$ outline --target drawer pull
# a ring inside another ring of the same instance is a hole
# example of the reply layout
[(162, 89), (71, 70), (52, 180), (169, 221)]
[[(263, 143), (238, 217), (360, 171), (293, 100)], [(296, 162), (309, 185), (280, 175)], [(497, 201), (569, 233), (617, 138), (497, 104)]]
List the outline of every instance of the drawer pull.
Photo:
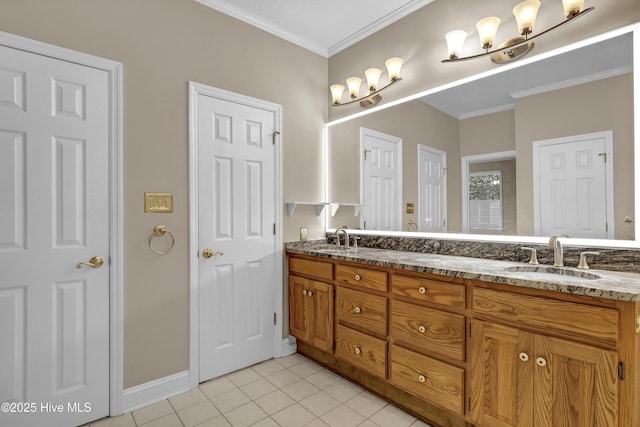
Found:
[(418, 329), (420, 333), (425, 333), (426, 329), (423, 325), (420, 325)]
[(361, 276), (358, 274), (357, 273), (354, 277), (356, 281), (357, 281), (361, 280)]
[(313, 295), (313, 292), (312, 291), (308, 291), (307, 295), (310, 297), (314, 296)]
[(359, 313), (357, 314), (361, 313), (361, 311), (360, 307), (356, 307), (355, 309), (355, 313)]
[(527, 362), (529, 359), (529, 357), (527, 353), (525, 353), (523, 352), (519, 354), (519, 359), (524, 362)]
[(426, 379), (424, 375), (419, 375), (418, 379), (419, 381), (419, 382), (423, 383), (427, 380)]
[(359, 347), (355, 347), (354, 351), (356, 354), (360, 354), (361, 353), (361, 349)]
[(419, 290), (420, 294), (425, 294), (426, 292), (426, 288), (424, 287), (420, 287)]
[(541, 367), (545, 367), (547, 363), (545, 359), (541, 357), (539, 357), (536, 359), (536, 363)]
[(305, 289), (305, 291), (304, 289), (302, 293), (304, 293), (302, 294), (306, 296), (308, 293), (309, 292)]

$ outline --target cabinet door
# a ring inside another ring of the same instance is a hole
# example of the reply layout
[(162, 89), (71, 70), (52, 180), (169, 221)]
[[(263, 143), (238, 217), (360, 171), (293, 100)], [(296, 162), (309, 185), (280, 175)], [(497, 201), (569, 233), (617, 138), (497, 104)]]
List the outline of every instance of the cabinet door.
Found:
[(535, 413), (535, 427), (585, 426), (617, 426), (618, 392), (618, 380), (617, 373), (618, 353), (550, 337), (535, 336), (534, 384), (536, 408)]
[(309, 284), (309, 280), (295, 276), (290, 276), (289, 285), (290, 329), (290, 334), (294, 336), (301, 341), (310, 342), (312, 332), (309, 325), (311, 304), (310, 298), (308, 296)]
[(316, 347), (329, 353), (333, 352), (334, 327), (333, 292), (333, 286), (322, 282), (311, 281), (313, 292), (310, 298), (312, 305), (312, 318), (311, 322), (313, 326), (313, 335), (312, 344)]
[(471, 374), (470, 415), (474, 422), (484, 427), (533, 426), (532, 400), (533, 396), (533, 369), (535, 361), (532, 354), (533, 344), (533, 335), (516, 329), (481, 321), (473, 320), (471, 338)]

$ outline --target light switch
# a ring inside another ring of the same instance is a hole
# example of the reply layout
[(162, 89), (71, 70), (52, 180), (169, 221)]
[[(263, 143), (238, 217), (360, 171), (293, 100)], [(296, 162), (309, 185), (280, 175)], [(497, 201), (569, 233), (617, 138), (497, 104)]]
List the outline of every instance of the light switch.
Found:
[(406, 203), (406, 213), (409, 214), (414, 214), (414, 203)]
[(145, 192), (145, 213), (169, 213), (173, 212), (173, 200), (172, 193), (157, 193)]

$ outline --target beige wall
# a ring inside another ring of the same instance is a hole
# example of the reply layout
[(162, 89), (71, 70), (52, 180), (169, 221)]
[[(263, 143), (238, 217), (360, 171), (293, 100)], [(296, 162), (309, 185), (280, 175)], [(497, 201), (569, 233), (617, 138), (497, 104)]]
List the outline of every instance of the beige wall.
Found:
[[(188, 163), (188, 84), (190, 80), (280, 104), (283, 108), (284, 199), (322, 199), (322, 147), (323, 127), (327, 117), (327, 59), (310, 52), (190, 0), (112, 0), (108, 1), (66, 0), (47, 1), (25, 0), (2, 0), (0, 30), (120, 62), (124, 64), (124, 270), (124, 387), (130, 387), (188, 369)], [(299, 225), (308, 226), (312, 238), (324, 233), (323, 218), (301, 209), (291, 218), (284, 216), (284, 240), (297, 240)], [(176, 235), (176, 247), (168, 254), (160, 257), (149, 252), (146, 241), (154, 225), (165, 224)], [(173, 192), (174, 212), (170, 214), (144, 214), (142, 194), (146, 191)]]
[[(328, 150), (329, 176), (328, 189), (330, 202), (345, 202), (360, 203), (360, 166), (359, 161), (360, 127), (403, 138), (403, 230), (407, 230), (407, 222), (410, 218), (417, 223), (418, 203), (418, 159), (418, 144), (430, 146), (447, 152), (448, 178), (448, 207), (449, 231), (457, 231), (461, 230), (460, 167), (458, 120), (420, 101), (413, 101), (396, 107), (330, 127), (328, 134), (329, 145)], [(328, 227), (334, 228), (346, 225), (352, 228), (359, 228), (361, 218), (353, 216), (353, 208), (346, 207), (339, 210), (337, 215), (329, 220)], [(414, 214), (406, 214), (405, 203), (414, 203)]]
[(516, 139), (518, 192), (517, 197), (518, 235), (533, 235), (533, 190), (532, 142), (542, 140), (610, 130), (613, 132), (614, 202), (615, 239), (634, 239), (634, 224), (623, 222), (625, 216), (634, 216), (633, 113), (633, 77), (632, 72), (619, 76), (516, 100)]
[[(384, 92), (382, 104), (433, 88), (472, 75), (499, 67), (486, 58), (456, 63), (440, 63), (448, 54), (444, 35), (452, 29), (464, 29), (468, 34), (464, 54), (480, 53), (478, 37), (475, 25), (478, 20), (487, 16), (497, 16), (502, 19), (496, 38), (500, 43), (517, 35), (517, 29), (512, 9), (517, 2), (502, 0), (435, 0), (435, 1), (356, 44), (331, 57), (329, 63), (329, 83), (344, 83), (345, 79), (353, 75), (364, 75), (364, 69), (375, 66), (384, 70), (384, 61), (391, 56), (398, 56), (406, 60), (402, 73), (403, 81)], [(606, 1), (586, 0), (585, 7), (596, 6), (594, 11), (570, 24), (537, 39), (535, 48), (531, 54), (537, 54), (617, 28), (640, 21), (640, 2), (636, 0), (620, 0)], [(542, 1), (535, 28), (541, 30), (551, 27), (564, 19), (560, 0)], [(330, 109), (330, 120), (360, 112), (361, 108), (356, 105)], [(330, 94), (326, 91), (327, 102), (330, 102)], [(386, 82), (387, 76), (383, 75), (382, 80)]]
[(460, 156), (466, 156), (515, 150), (515, 110), (512, 109), (504, 111), (460, 120)]

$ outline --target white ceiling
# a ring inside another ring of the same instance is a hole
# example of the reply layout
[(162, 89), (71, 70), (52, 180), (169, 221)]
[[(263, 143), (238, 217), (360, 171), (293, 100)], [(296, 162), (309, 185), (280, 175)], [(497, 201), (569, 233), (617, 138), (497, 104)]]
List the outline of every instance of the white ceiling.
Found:
[(434, 0), (195, 0), (200, 3), (241, 20), (321, 55), (328, 57), (361, 40), (433, 1)]

